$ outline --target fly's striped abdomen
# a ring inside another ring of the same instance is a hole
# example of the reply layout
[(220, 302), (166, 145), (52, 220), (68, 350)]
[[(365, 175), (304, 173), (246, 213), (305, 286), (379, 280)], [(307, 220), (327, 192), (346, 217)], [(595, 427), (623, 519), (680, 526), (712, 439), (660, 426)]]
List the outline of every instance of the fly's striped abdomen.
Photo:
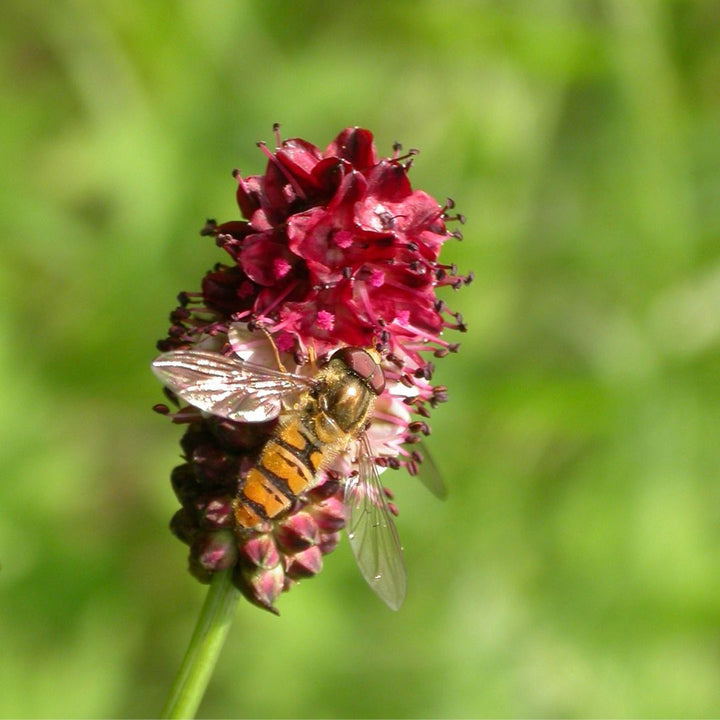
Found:
[(268, 440), (261, 453), (257, 465), (248, 472), (245, 482), (236, 499), (234, 509), (236, 521), (241, 527), (250, 528), (265, 520), (273, 518), (288, 508), (298, 495), (313, 485), (325, 454), (322, 446), (305, 424), (303, 416), (297, 416), (286, 424), (279, 427), (272, 438)]

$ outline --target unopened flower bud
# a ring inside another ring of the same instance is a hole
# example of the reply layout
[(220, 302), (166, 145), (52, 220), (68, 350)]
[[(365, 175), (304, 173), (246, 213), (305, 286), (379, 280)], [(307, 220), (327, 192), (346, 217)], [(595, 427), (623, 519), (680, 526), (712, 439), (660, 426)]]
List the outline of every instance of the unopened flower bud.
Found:
[(238, 555), (238, 551), (233, 532), (226, 530), (210, 533), (200, 538), (193, 544), (192, 551), (201, 567), (211, 572), (215, 572), (227, 569), (235, 565)]
[(279, 614), (273, 604), (283, 591), (285, 583), (285, 574), (282, 564), (266, 569), (260, 568), (253, 570), (241, 567), (237, 567), (233, 578), (234, 583), (249, 600), (257, 605), (274, 613)]
[(207, 525), (217, 528), (227, 528), (231, 527), (232, 515), (232, 498), (220, 496), (209, 500), (204, 508), (203, 517)]
[(288, 563), (286, 571), (287, 575), (293, 579), (299, 579), (312, 577), (321, 571), (323, 566), (322, 553), (319, 547), (314, 546), (288, 557), (287, 561)]
[(243, 560), (252, 567), (257, 568), (272, 568), (278, 566), (281, 560), (279, 552), (274, 538), (269, 534), (259, 534), (242, 543), (240, 547), (240, 554)]
[(311, 511), (319, 529), (324, 532), (334, 532), (342, 529), (345, 525), (345, 518), (341, 499), (335, 496), (331, 496), (313, 506)]
[(323, 556), (332, 552), (338, 544), (341, 536), (339, 532), (322, 533), (319, 545), (318, 546)]
[(278, 525), (275, 531), (275, 537), (280, 547), (288, 553), (295, 553), (317, 544), (319, 540), (319, 530), (318, 525), (312, 515), (307, 512), (299, 511), (282, 520)]

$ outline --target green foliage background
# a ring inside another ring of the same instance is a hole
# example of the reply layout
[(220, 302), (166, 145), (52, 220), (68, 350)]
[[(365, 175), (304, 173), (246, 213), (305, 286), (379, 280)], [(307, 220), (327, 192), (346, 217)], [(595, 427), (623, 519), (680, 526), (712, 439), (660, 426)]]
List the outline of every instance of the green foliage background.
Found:
[(414, 184), (441, 198), (451, 195), (468, 218), (464, 242), (447, 247), (446, 258), (476, 272), (476, 283), (448, 300), (471, 325), (459, 354), (440, 362), (436, 379), (450, 386), (451, 401), (436, 411), (430, 444), (451, 491), (441, 505), (405, 476), (395, 479), (410, 582), (407, 604), (394, 615), (363, 586), (345, 543), (328, 560), (323, 574), (281, 598), (279, 619), (243, 602), (200, 714), (209, 717), (717, 716), (720, 712), (720, 247), (720, 4), (640, 0), (368, 3), (255, 1), (5, 0), (1, 13), (0, 361), (3, 412), (0, 418), (0, 714), (4, 717), (149, 717), (159, 712), (206, 592), (185, 571), (185, 550), (166, 529), (176, 505), (168, 475), (178, 458), (179, 429), (149, 411), (162, 395), (148, 368), (178, 291), (197, 289), (202, 273), (223, 255), (197, 232), (207, 217), (237, 218), (231, 168), (257, 174), (265, 163), (254, 142), (272, 139), (271, 124), (323, 146), (349, 124), (371, 128), (383, 154), (397, 140), (422, 150), (411, 173)]

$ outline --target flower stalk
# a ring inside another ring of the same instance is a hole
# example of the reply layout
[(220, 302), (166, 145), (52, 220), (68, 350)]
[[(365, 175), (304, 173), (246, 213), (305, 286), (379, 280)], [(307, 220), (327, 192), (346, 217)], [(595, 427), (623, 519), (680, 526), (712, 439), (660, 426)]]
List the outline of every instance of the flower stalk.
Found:
[(214, 575), (184, 659), (176, 677), (161, 715), (162, 718), (193, 718), (203, 697), (230, 627), (237, 605), (239, 593), (232, 583), (231, 574), (227, 569)]

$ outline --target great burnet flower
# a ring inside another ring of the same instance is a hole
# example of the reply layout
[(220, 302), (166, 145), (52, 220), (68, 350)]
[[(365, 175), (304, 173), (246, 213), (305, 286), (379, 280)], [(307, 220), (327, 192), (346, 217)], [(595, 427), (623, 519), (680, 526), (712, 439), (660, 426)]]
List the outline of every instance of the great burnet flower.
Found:
[[(446, 399), (446, 388), (432, 385), (433, 362), (459, 347), (441, 337), (445, 329), (466, 330), (461, 315), (451, 312), (435, 292), (446, 285), (456, 289), (472, 280), (437, 259), (443, 243), (461, 232), (447, 230), (448, 221), (465, 222), (461, 215), (450, 216), (451, 200), (442, 205), (427, 194), (411, 187), (408, 177), (414, 151), (403, 155), (397, 144), (390, 158), (378, 158), (370, 131), (349, 127), (323, 151), (303, 139), (279, 140), (275, 153), (260, 145), (268, 160), (264, 175), (242, 177), (236, 170), (237, 200), (243, 219), (221, 223), (209, 220), (201, 234), (214, 238), (231, 260), (218, 264), (203, 278), (200, 292), (181, 292), (167, 337), (158, 343), (159, 350), (202, 349), (239, 357), (256, 365), (275, 367), (278, 359), (290, 370), (301, 374), (320, 359), (347, 345), (375, 349), (382, 363), (387, 385), (375, 404), (367, 434), (377, 466), (417, 471), (423, 457), (416, 445), (421, 436), (429, 433), (429, 410)], [(172, 485), (182, 506), (171, 522), (172, 531), (190, 547), (190, 572), (206, 583), (216, 571), (233, 568), (233, 581), (249, 600), (275, 613), (275, 599), (297, 580), (319, 573), (325, 555), (335, 547), (344, 524), (343, 491), (347, 478), (357, 473), (358, 451), (340, 453), (286, 512), (249, 530), (236, 525), (232, 504), (278, 422), (240, 423), (203, 413), (169, 393), (177, 408), (172, 414), (166, 404), (156, 409), (188, 427), (181, 442), (185, 462), (172, 472)]]

